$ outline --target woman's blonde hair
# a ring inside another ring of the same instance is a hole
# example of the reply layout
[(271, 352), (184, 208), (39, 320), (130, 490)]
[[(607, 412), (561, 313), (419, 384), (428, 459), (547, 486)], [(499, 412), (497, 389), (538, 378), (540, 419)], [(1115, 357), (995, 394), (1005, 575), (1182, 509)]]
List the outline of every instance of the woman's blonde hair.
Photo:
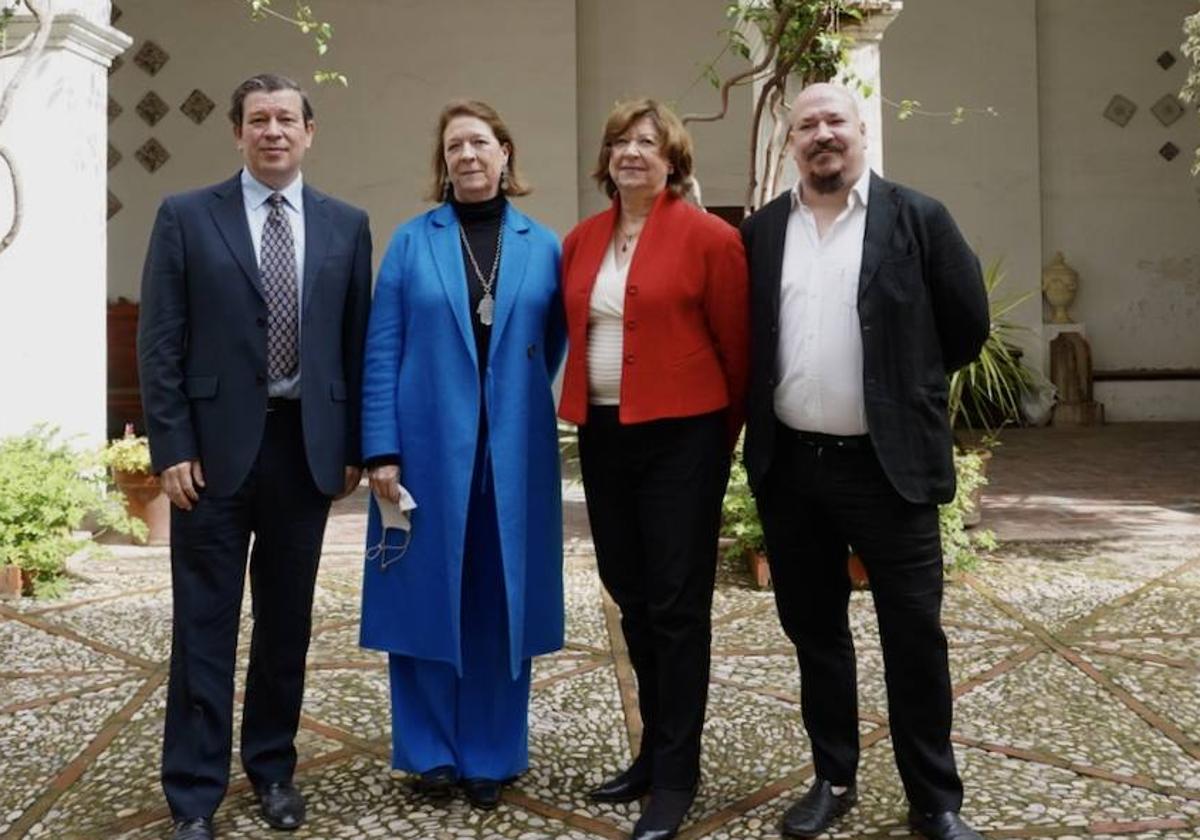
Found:
[(501, 192), (507, 196), (524, 196), (532, 191), (516, 167), (516, 149), (511, 133), (495, 109), (486, 103), (478, 100), (456, 99), (446, 104), (439, 115), (434, 141), (432, 159), (432, 178), (425, 199), (433, 201), (442, 201), (446, 199), (449, 180), (443, 147), (443, 137), (450, 121), (459, 116), (474, 117), (486, 123), (491, 129), (499, 143), (508, 147), (509, 154), (506, 176), (503, 180)]

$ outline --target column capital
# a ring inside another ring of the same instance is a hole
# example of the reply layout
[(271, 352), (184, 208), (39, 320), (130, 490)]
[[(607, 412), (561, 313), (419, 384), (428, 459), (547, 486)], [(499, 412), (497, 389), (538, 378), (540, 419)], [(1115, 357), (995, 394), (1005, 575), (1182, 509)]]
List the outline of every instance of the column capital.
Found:
[[(51, 31), (46, 47), (46, 52), (61, 51), (69, 52), (107, 68), (115, 57), (119, 55), (132, 45), (133, 40), (130, 36), (106, 23), (97, 23), (90, 17), (76, 11), (54, 13), (51, 25)], [(30, 15), (18, 15), (9, 22), (9, 45), (16, 43), (34, 29), (34, 21)]]
[(885, 31), (902, 11), (904, 5), (902, 0), (861, 0), (854, 4), (864, 14), (864, 20), (846, 25), (845, 31), (859, 41), (881, 41)]

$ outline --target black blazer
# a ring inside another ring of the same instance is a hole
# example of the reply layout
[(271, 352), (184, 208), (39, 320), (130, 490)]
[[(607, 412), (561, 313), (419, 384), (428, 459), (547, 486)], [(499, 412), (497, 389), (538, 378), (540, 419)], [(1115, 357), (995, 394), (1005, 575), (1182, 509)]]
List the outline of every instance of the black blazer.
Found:
[[(195, 457), (201, 460), (209, 493), (230, 495), (243, 483), (259, 451), (267, 409), (267, 308), (245, 211), (239, 175), (214, 186), (166, 198), (160, 207), (151, 236), (143, 275), (138, 337), (139, 373), (154, 472)], [(301, 316), (301, 409), (307, 459), (316, 486), (333, 496), (343, 490), (345, 466), (361, 463), (360, 427), (362, 360), (370, 300), (371, 244), (367, 213), (304, 186), (303, 193), (306, 243)]]
[[(988, 302), (978, 262), (945, 207), (936, 200), (871, 174), (858, 302), (863, 348), (864, 397), (870, 437), (885, 472), (899, 494), (913, 503), (944, 503), (954, 498), (955, 480), (947, 405), (947, 375), (976, 358), (989, 330)], [(750, 268), (751, 290), (751, 368), (745, 458), (751, 486), (757, 491), (771, 465), (775, 438), (774, 391), (777, 380), (777, 343), (782, 256), (792, 197), (789, 191), (744, 220), (741, 229)]]

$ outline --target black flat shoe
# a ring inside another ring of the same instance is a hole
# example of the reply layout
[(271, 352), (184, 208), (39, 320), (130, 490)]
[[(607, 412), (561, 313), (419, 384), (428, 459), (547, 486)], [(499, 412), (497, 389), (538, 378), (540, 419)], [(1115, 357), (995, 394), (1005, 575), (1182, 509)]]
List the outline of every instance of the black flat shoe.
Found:
[(420, 773), (413, 783), (414, 789), (420, 794), (430, 798), (443, 799), (452, 797), (457, 780), (457, 770), (452, 765), (442, 765)]
[(639, 799), (649, 792), (651, 785), (651, 773), (648, 765), (637, 762), (616, 776), (604, 782), (589, 792), (589, 798), (594, 802), (625, 803)]
[(460, 783), (468, 800), (473, 807), (483, 810), (493, 810), (498, 807), (501, 796), (502, 783), (496, 780), (479, 778), (465, 779)]
[(824, 833), (830, 826), (846, 814), (857, 801), (857, 790), (855, 785), (849, 785), (841, 795), (833, 794), (833, 785), (828, 781), (816, 779), (812, 787), (795, 803), (786, 812), (782, 820), (780, 829), (782, 834), (787, 837), (812, 838)]
[(198, 818), (188, 818), (175, 820), (173, 829), (172, 840), (212, 840), (214, 836), (213, 824), (211, 818), (200, 817)]
[(634, 827), (631, 840), (670, 840), (676, 836), (683, 821), (694, 800), (697, 791), (696, 787), (685, 789), (651, 788), (648, 804)]
[(271, 783), (256, 788), (255, 792), (260, 802), (260, 814), (271, 828), (284, 831), (296, 830), (305, 822), (306, 806), (304, 798), (292, 783), (292, 781)]
[(925, 814), (910, 810), (908, 817), (908, 823), (915, 832), (930, 840), (982, 840), (982, 835), (962, 820), (956, 812), (948, 811), (935, 814)]

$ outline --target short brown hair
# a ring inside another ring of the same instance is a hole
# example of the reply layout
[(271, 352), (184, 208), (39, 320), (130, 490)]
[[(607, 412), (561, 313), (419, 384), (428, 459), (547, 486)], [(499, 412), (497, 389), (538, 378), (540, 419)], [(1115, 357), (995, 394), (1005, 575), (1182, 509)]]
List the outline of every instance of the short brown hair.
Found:
[(612, 145), (633, 123), (647, 116), (656, 127), (664, 156), (673, 169), (667, 176), (667, 189), (677, 196), (685, 196), (691, 186), (693, 166), (693, 150), (691, 137), (684, 125), (671, 109), (651, 98), (641, 98), (617, 103), (607, 118), (598, 160), (592, 176), (611, 199), (617, 192), (617, 187), (608, 172)]
[(313, 121), (314, 111), (306, 91), (291, 79), (274, 73), (262, 73), (251, 77), (241, 83), (234, 91), (231, 97), (231, 106), (228, 116), (235, 127), (242, 127), (244, 102), (249, 93), (260, 92), (272, 93), (285, 90), (294, 90), (301, 96), (303, 120), (306, 126)]
[(488, 125), (500, 143), (508, 146), (509, 153), (506, 182), (501, 191), (506, 196), (524, 196), (532, 191), (516, 167), (516, 148), (510, 131), (495, 109), (487, 103), (478, 100), (456, 99), (446, 104), (439, 115), (434, 140), (432, 159), (432, 178), (425, 199), (433, 201), (441, 201), (445, 199), (448, 175), (443, 148), (443, 136), (450, 121), (457, 117), (465, 116), (479, 119)]

